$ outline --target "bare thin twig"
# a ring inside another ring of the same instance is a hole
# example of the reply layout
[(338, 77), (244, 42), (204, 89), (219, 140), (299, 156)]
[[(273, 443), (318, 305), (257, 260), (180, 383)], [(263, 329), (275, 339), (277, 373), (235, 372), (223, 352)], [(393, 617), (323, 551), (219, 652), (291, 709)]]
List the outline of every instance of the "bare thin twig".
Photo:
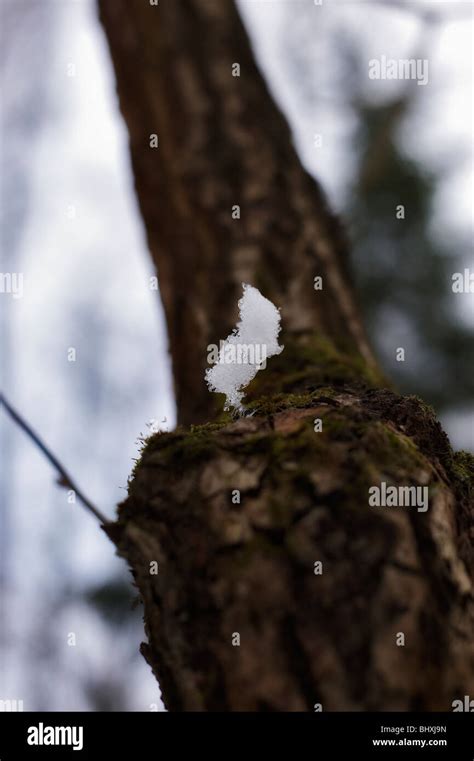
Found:
[(60, 462), (26, 421), (22, 417), (10, 404), (2, 393), (0, 396), (0, 403), (3, 403), (7, 412), (14, 421), (28, 436), (41, 451), (51, 464), (57, 471), (60, 477), (57, 482), (66, 488), (73, 490), (86, 509), (90, 512), (103, 524), (107, 524), (110, 522), (94, 505), (82, 492), (76, 485)]

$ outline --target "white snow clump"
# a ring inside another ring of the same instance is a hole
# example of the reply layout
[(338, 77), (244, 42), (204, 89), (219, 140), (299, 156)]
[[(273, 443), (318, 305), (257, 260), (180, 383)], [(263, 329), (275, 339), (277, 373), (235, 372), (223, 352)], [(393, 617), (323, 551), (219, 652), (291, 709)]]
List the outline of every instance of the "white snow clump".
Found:
[(241, 402), (244, 395), (243, 390), (254, 377), (259, 370), (266, 367), (266, 359), (281, 352), (284, 347), (279, 345), (278, 336), (280, 329), (280, 313), (273, 303), (263, 296), (257, 288), (243, 283), (243, 294), (238, 304), (240, 319), (233, 331), (224, 341), (220, 341), (220, 346), (212, 345), (208, 346), (208, 362), (214, 362), (213, 366), (206, 370), (205, 377), (210, 391), (226, 394), (225, 410), (232, 407), (242, 414), (245, 410)]

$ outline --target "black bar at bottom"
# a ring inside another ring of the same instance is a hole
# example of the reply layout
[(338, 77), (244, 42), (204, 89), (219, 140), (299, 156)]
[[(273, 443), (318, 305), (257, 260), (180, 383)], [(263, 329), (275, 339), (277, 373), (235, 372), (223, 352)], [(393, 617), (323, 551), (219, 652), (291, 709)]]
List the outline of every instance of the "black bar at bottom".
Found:
[(232, 714), (104, 713), (58, 713), (2, 712), (0, 716), (0, 761), (17, 761), (24, 758), (103, 759), (126, 756), (136, 761), (147, 758), (186, 753), (218, 757), (238, 756), (244, 761), (248, 754), (261, 753), (265, 761), (273, 754), (290, 757), (305, 756), (311, 761), (325, 761), (333, 758), (426, 759), (449, 759), (455, 761), (474, 761), (474, 713), (382, 713)]

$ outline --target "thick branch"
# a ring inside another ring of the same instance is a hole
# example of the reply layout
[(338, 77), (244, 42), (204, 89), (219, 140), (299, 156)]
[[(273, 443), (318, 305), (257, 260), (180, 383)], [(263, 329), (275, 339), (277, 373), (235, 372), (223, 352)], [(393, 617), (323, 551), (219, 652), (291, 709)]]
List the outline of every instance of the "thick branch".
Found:
[[(236, 304), (243, 280), (256, 286), (282, 310), (283, 341), (317, 331), (333, 340), (339, 348), (358, 352), (373, 365), (346, 273), (345, 244), (337, 222), (327, 209), (321, 190), (303, 169), (293, 147), (286, 121), (276, 106), (256, 65), (244, 28), (232, 0), (161, 0), (157, 7), (141, 0), (98, 0), (115, 68), (120, 105), (128, 128), (135, 182), (151, 253), (159, 272), (159, 282), (168, 324), (180, 423), (194, 423), (211, 418), (213, 401), (203, 382), (207, 345), (226, 337), (236, 322)], [(320, 274), (324, 279), (323, 291), (314, 292), (313, 279)], [(159, 135), (159, 148), (150, 148), (151, 134)], [(240, 206), (241, 219), (232, 219), (232, 206)], [(232, 75), (233, 64), (240, 65), (240, 77)]]

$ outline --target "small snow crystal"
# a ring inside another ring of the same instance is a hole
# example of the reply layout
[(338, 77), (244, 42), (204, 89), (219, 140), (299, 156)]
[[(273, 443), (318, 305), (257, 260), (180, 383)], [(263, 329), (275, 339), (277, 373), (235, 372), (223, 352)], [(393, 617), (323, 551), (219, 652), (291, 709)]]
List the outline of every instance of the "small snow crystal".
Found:
[(243, 294), (238, 304), (240, 319), (233, 331), (219, 346), (212, 345), (208, 346), (208, 362), (215, 364), (207, 370), (205, 375), (210, 391), (226, 394), (225, 410), (233, 407), (240, 412), (245, 411), (242, 404), (243, 390), (254, 377), (259, 370), (266, 368), (266, 359), (281, 352), (284, 347), (279, 345), (278, 336), (280, 329), (280, 314), (278, 309), (253, 286), (243, 284)]

